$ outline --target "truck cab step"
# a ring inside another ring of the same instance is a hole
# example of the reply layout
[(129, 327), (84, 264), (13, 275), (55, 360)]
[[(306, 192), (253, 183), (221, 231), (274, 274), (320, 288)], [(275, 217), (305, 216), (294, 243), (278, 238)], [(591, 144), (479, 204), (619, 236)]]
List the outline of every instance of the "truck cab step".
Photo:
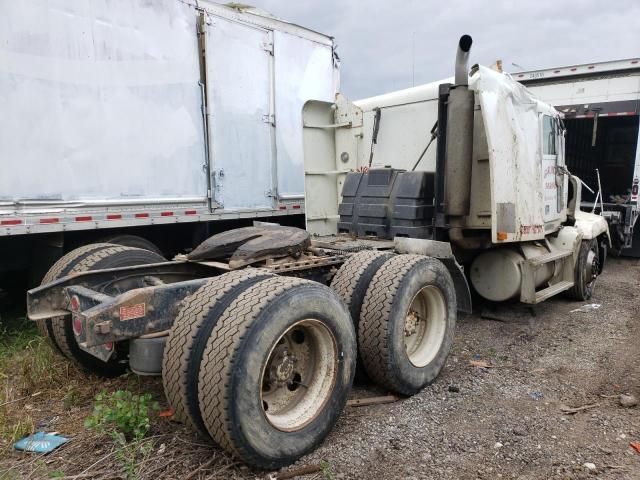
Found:
[(565, 258), (573, 254), (573, 250), (558, 250), (539, 256), (537, 256), (525, 261), (533, 268), (537, 268), (545, 264)]
[(561, 292), (568, 290), (574, 286), (574, 282), (570, 281), (562, 281), (539, 291), (535, 295), (535, 304), (540, 303), (551, 297), (556, 295)]

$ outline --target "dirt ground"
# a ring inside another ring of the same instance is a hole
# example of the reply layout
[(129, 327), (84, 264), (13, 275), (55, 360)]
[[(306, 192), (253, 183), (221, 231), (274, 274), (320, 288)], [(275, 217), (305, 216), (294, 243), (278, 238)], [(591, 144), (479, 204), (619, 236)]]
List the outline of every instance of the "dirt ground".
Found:
[[(570, 312), (583, 304), (557, 298), (530, 309), (519, 305), (504, 305), (459, 318), (454, 347), (442, 376), (418, 395), (389, 404), (347, 408), (331, 434), (317, 450), (284, 471), (322, 463), (322, 471), (300, 478), (335, 479), (498, 479), (640, 479), (640, 456), (629, 445), (640, 440), (640, 406), (625, 408), (619, 404), (618, 395), (625, 392), (640, 398), (640, 260), (612, 259), (598, 281), (592, 301), (602, 307), (586, 312)], [(13, 362), (0, 376), (6, 396), (0, 397), (0, 412), (9, 428), (26, 415), (37, 429), (60, 432), (72, 438), (69, 443), (45, 457), (14, 452), (5, 436), (0, 445), (0, 479), (27, 478), (113, 478), (170, 479), (274, 478), (276, 473), (249, 470), (168, 418), (155, 418), (145, 452), (136, 457), (130, 470), (110, 439), (87, 431), (82, 422), (91, 411), (93, 396), (102, 389), (110, 391), (120, 388), (152, 393), (163, 403), (161, 380), (131, 376), (108, 381), (88, 378), (52, 354), (43, 379), (24, 369), (25, 362)], [(372, 387), (356, 386), (353, 398), (387, 394)], [(568, 407), (586, 407), (571, 415), (562, 411)], [(5, 405), (1, 404), (40, 391), (38, 395)]]

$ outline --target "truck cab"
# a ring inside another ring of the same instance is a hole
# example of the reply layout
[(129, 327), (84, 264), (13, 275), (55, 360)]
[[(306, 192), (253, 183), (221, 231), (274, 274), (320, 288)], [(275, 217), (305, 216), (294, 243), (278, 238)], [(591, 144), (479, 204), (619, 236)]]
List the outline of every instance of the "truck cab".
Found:
[[(309, 101), (304, 108), (304, 125), (307, 214), (307, 229), (318, 235), (336, 234), (392, 239), (398, 236), (412, 236), (394, 227), (403, 221), (411, 221), (421, 239), (448, 242), (459, 262), (466, 266), (473, 287), (485, 298), (496, 301), (517, 297), (528, 303), (536, 303), (563, 291), (572, 291), (577, 298), (589, 297), (588, 288), (602, 268), (610, 242), (607, 224), (603, 217), (579, 210), (582, 182), (567, 169), (565, 161), (565, 132), (562, 113), (538, 98), (508, 75), (477, 64), (469, 70), (466, 63), (470, 41), (462, 38), (454, 78), (351, 103), (340, 94), (334, 103)], [(411, 194), (397, 190), (407, 183), (421, 186)], [(398, 200), (405, 198), (414, 202), (409, 209)], [(395, 171), (382, 186), (385, 170)], [(589, 260), (577, 260), (584, 248), (590, 251), (581, 255)], [(362, 223), (378, 226), (365, 228)]]

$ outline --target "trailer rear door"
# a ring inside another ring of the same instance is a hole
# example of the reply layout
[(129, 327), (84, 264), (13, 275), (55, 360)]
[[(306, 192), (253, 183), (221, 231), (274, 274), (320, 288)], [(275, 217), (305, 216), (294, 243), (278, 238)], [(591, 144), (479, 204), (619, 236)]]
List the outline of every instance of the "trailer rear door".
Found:
[(213, 17), (207, 27), (206, 65), (209, 137), (209, 148), (212, 167), (214, 199), (225, 209), (273, 207), (274, 159), (273, 146), (271, 97), (272, 85), (270, 44), (271, 31), (221, 18)]

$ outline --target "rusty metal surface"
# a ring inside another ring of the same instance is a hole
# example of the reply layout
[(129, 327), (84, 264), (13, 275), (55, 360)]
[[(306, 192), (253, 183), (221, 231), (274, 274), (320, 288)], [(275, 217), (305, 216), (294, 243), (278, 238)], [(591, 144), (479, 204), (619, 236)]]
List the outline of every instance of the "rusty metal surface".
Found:
[(68, 307), (68, 299), (65, 293), (65, 288), (72, 286), (81, 286), (93, 290), (113, 294), (117, 294), (130, 289), (145, 287), (158, 281), (165, 283), (171, 283), (196, 278), (211, 277), (219, 273), (219, 269), (195, 263), (183, 262), (164, 262), (162, 263), (123, 267), (83, 272), (65, 277), (45, 285), (27, 291), (27, 309), (28, 317), (32, 320), (44, 319), (69, 314)]
[(81, 306), (89, 308), (73, 313), (83, 321), (83, 335), (79, 340), (81, 348), (85, 349), (110, 342), (116, 342), (166, 330), (171, 327), (180, 307), (182, 300), (202, 286), (208, 279), (198, 279), (156, 286), (134, 289), (113, 297), (101, 296), (102, 302), (95, 304), (96, 293), (85, 288), (72, 286), (65, 289), (69, 298), (75, 294), (80, 300)]
[(310, 234), (304, 230), (294, 227), (270, 226), (266, 225), (240, 228), (214, 235), (206, 240), (186, 256), (190, 261), (224, 259), (229, 257), (229, 266), (233, 269), (248, 265), (271, 258), (298, 257), (310, 246)]

